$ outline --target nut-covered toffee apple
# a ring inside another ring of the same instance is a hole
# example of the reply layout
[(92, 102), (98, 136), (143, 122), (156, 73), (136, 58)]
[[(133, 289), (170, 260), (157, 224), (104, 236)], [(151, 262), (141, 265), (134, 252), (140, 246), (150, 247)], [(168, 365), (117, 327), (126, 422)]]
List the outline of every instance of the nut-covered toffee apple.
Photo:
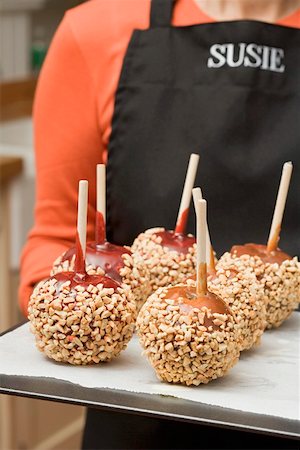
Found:
[(293, 258), (278, 248), (281, 226), (292, 169), (292, 165), (290, 162), (284, 164), (276, 203), (268, 243), (266, 246), (252, 243), (243, 245), (236, 245), (232, 247), (230, 254), (226, 254), (221, 257), (219, 263), (219, 267), (223, 266), (224, 260), (227, 266), (229, 263), (241, 265), (245, 267), (251, 267), (255, 272), (258, 279), (261, 284), (264, 291), (264, 299), (266, 304), (267, 322), (267, 328), (279, 327), (285, 319), (286, 320), (297, 307), (300, 299), (300, 265), (297, 258)]
[(163, 287), (172, 284), (182, 282), (189, 276), (195, 273), (195, 265), (196, 261), (195, 250), (195, 239), (193, 235), (189, 234), (185, 234), (191, 196), (199, 160), (199, 156), (195, 154), (191, 154), (178, 215), (175, 231), (167, 230), (161, 227), (149, 229), (139, 235), (135, 240), (131, 248), (134, 254), (139, 256), (143, 261), (148, 270), (150, 277), (151, 292), (153, 292), (159, 287)]
[(116, 281), (106, 276), (87, 274), (85, 270), (85, 249), (87, 205), (87, 181), (81, 181), (79, 186), (77, 248), (75, 263), (75, 271), (64, 272), (58, 273), (47, 280), (39, 283), (34, 290), (29, 302), (28, 317), (31, 323), (31, 329), (35, 336), (38, 349), (54, 360), (77, 365), (84, 365), (108, 361), (117, 356), (125, 349), (133, 333), (136, 315), (136, 307), (130, 289), (123, 287)]
[(208, 277), (208, 285), (210, 290), (216, 294), (219, 294), (235, 315), (239, 323), (241, 336), (241, 351), (249, 349), (253, 346), (259, 344), (261, 335), (262, 335), (267, 325), (266, 318), (266, 308), (261, 283), (258, 282), (254, 271), (242, 260), (229, 258), (229, 260), (224, 256), (221, 262), (217, 264), (216, 271), (213, 276)]
[(258, 280), (261, 284), (263, 291), (263, 298), (266, 305), (266, 312), (267, 328), (278, 327), (287, 319), (298, 306), (300, 299), (300, 264), (297, 257), (292, 258), (283, 252), (278, 248), (272, 251), (268, 251), (266, 246), (254, 244), (247, 244), (244, 246), (233, 246), (230, 255), (226, 254), (222, 256), (219, 262), (220, 268), (226, 259), (228, 264), (231, 258), (232, 264), (251, 267), (254, 270)]
[[(190, 280), (183, 284), (158, 289), (147, 301), (143, 306), (138, 316), (137, 326), (140, 342), (159, 379), (169, 382), (190, 385), (198, 385), (222, 376), (238, 361), (240, 350), (239, 339), (240, 333), (231, 310), (221, 298), (207, 290), (206, 280), (205, 243), (205, 216), (206, 204), (205, 200), (200, 200), (199, 205), (195, 205), (199, 211), (197, 216), (203, 216), (204, 220), (196, 219), (202, 222), (202, 226), (197, 227), (197, 282)], [(199, 228), (203, 232), (199, 238)]]
[(49, 357), (55, 360), (76, 365), (98, 363), (102, 361), (108, 361), (125, 349), (133, 334), (136, 311), (136, 307), (129, 291), (124, 290), (117, 282), (107, 277), (96, 275), (85, 275), (82, 279), (73, 272), (63, 272), (52, 277), (36, 287), (31, 297), (28, 310), (28, 317), (31, 323), (31, 330), (35, 334), (37, 347)]
[[(88, 242), (86, 246), (86, 270), (89, 275), (99, 274), (108, 276), (116, 281), (129, 287), (139, 308), (148, 296), (150, 292), (149, 278), (147, 269), (139, 255), (133, 255), (129, 247), (116, 245), (109, 243), (106, 239), (106, 186), (105, 165), (100, 163), (97, 167), (97, 200), (95, 232), (95, 241)], [(75, 260), (76, 248), (72, 247), (57, 259), (54, 263), (51, 275), (61, 272), (68, 271), (73, 271), (75, 266)]]
[(144, 264), (148, 270), (150, 277), (151, 293), (159, 287), (170, 285), (183, 281), (189, 276), (195, 273), (195, 239), (191, 234), (187, 235), (180, 234), (160, 228), (153, 228), (141, 233), (135, 240), (132, 247), (133, 253), (140, 256), (144, 260)]

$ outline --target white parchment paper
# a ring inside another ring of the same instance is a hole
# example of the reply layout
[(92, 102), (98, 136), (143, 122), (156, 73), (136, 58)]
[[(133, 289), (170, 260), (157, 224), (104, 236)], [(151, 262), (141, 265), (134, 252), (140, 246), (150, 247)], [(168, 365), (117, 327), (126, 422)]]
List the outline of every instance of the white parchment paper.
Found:
[(0, 374), (33, 377), (50, 377), (71, 382), (87, 388), (106, 388), (141, 393), (166, 395), (201, 403), (254, 413), (270, 415), (291, 419), (299, 420), (299, 343), (300, 313), (295, 313), (278, 329), (264, 333), (260, 347), (243, 353), (239, 362), (226, 376), (208, 384), (197, 387), (186, 387), (179, 385), (172, 385), (160, 382), (145, 357), (141, 356), (142, 350), (135, 336), (120, 357), (108, 363), (85, 367), (76, 367), (65, 364), (57, 363), (47, 358), (35, 348), (33, 336), (30, 332), (28, 323), (0, 338)]

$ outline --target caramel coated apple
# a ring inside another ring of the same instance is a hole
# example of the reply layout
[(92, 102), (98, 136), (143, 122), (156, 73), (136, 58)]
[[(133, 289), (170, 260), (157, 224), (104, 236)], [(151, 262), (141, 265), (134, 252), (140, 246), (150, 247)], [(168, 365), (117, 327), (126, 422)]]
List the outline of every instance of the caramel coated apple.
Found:
[(147, 301), (143, 306), (138, 316), (137, 327), (140, 342), (150, 363), (153, 367), (159, 379), (172, 383), (180, 383), (188, 385), (197, 385), (208, 382), (224, 375), (238, 360), (240, 352), (240, 337), (239, 328), (231, 311), (224, 301), (209, 291), (207, 295), (198, 297), (194, 281), (189, 281), (188, 284), (179, 284), (173, 287), (158, 289)]
[(101, 361), (108, 361), (120, 354), (126, 347), (133, 334), (136, 315), (136, 306), (129, 289), (125, 289), (113, 279), (99, 275), (77, 274), (73, 272), (59, 273), (36, 286), (30, 298), (28, 310), (28, 317), (31, 323), (31, 330), (35, 336), (38, 349), (54, 360), (77, 365), (83, 365), (97, 363)]

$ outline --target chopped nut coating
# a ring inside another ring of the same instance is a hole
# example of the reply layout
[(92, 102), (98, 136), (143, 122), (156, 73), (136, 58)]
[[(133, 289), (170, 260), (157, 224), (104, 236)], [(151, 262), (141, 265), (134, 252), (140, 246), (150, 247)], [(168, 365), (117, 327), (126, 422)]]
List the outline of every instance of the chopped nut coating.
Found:
[(189, 277), (196, 273), (196, 244), (189, 248), (187, 254), (179, 253), (161, 245), (162, 238), (156, 234), (166, 230), (163, 228), (154, 228), (145, 231), (138, 236), (131, 247), (133, 254), (138, 255), (143, 261), (150, 275), (150, 291), (151, 293), (155, 292), (158, 288), (183, 282)]
[[(211, 311), (207, 308), (202, 308), (201, 312), (198, 308), (192, 308), (186, 313), (172, 309), (167, 298), (168, 288), (160, 288), (153, 294), (149, 298), (140, 311), (137, 321), (137, 329), (140, 341), (146, 355), (157, 374), (158, 378), (164, 381), (189, 385), (197, 385), (208, 382), (225, 374), (238, 360), (240, 352), (240, 335), (239, 326), (231, 314), (222, 315), (215, 313), (210, 314), (211, 318), (220, 321), (222, 325), (216, 325), (212, 331), (200, 324), (198, 314), (208, 315)], [(183, 301), (178, 299), (176, 304), (181, 305)], [(184, 286), (182, 283), (177, 286)]]
[[(117, 356), (125, 349), (133, 334), (136, 316), (136, 306), (129, 288), (125, 289), (120, 287), (116, 290), (109, 288), (105, 288), (100, 284), (87, 289), (79, 290), (79, 286), (72, 287), (65, 285), (56, 291), (57, 282), (54, 277), (38, 285), (34, 290), (29, 301), (28, 312), (28, 317), (31, 323), (31, 330), (35, 336), (38, 349), (54, 360), (79, 365), (93, 364), (102, 361), (108, 361)], [(79, 296), (78, 291), (83, 295), (82, 300), (77, 300)]]

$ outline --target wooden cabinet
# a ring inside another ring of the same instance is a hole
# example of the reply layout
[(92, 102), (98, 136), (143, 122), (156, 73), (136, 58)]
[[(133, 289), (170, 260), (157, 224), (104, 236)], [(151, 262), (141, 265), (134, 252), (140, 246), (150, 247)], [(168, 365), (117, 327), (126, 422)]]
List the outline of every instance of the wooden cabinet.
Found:
[(31, 450), (79, 450), (81, 446), (82, 432), (84, 424), (84, 408), (40, 400), (36, 400), (25, 398), (20, 398), (14, 397), (12, 400), (12, 415), (13, 423), (12, 450), (22, 450), (26, 449)]
[(0, 332), (10, 327), (14, 323), (12, 309), (12, 302), (10, 290), (10, 273), (9, 269), (10, 265), (10, 250), (9, 246), (10, 240), (10, 224), (9, 219), (10, 215), (9, 192), (10, 181), (17, 175), (21, 173), (23, 164), (22, 159), (18, 157), (0, 156)]

